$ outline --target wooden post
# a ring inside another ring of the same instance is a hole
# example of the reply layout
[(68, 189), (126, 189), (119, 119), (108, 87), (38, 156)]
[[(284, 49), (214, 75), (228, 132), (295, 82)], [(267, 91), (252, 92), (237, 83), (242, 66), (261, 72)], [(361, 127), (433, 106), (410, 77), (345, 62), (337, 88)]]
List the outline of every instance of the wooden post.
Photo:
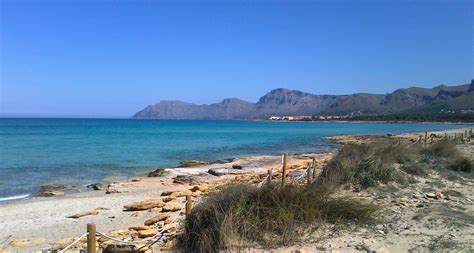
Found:
[(316, 159), (317, 158), (313, 157), (312, 162), (312, 166), (313, 170), (312, 179), (314, 180), (316, 177)]
[(283, 159), (282, 176), (282, 186), (284, 186), (286, 181), (286, 170), (287, 165), (288, 153), (284, 153), (283, 155)]
[(267, 185), (270, 185), (271, 184), (273, 175), (272, 174), (272, 169), (269, 169), (268, 172)]
[(445, 135), (444, 138), (447, 139), (447, 133), (445, 131)]
[(427, 143), (427, 140), (428, 136), (426, 131), (425, 130), (424, 141), (424, 145), (428, 144)]
[(311, 166), (308, 166), (307, 171), (307, 185), (309, 186), (311, 183), (312, 179)]
[(430, 138), (430, 143), (433, 144), (434, 142), (434, 137), (432, 134)]
[(422, 136), (419, 136), (419, 138), (418, 143), (421, 144), (422, 144)]
[(87, 253), (96, 253), (96, 225), (94, 224), (87, 224), (87, 233), (88, 231), (87, 238)]
[(190, 195), (186, 195), (186, 201), (185, 212), (186, 218), (188, 217), (191, 211), (192, 207), (192, 196)]

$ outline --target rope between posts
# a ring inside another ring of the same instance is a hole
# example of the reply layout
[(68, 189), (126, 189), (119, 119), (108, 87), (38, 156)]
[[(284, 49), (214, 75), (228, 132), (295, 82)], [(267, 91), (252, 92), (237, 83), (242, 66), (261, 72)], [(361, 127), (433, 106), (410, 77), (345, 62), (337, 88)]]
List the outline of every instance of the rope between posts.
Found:
[(158, 233), (152, 237), (147, 238), (139, 240), (131, 241), (123, 241), (125, 240), (115, 238), (100, 232), (95, 232), (99, 235), (114, 241), (118, 242), (122, 244), (126, 244), (131, 245), (129, 244), (134, 244), (142, 242), (154, 240), (155, 238), (159, 236), (165, 231), (169, 229), (168, 227), (175, 223), (186, 206), (187, 202), (187, 200), (183, 205), (182, 207), (171, 222), (164, 228)]
[[(147, 246), (148, 245), (144, 245), (144, 246), (139, 249), (141, 249), (146, 246), (147, 247), (149, 248), (150, 247), (161, 239), (162, 236), (159, 235), (161, 235), (166, 231), (168, 230), (171, 225), (177, 221), (180, 215), (186, 207), (187, 201), (186, 201), (183, 206), (179, 211), (173, 220), (164, 228), (156, 235), (155, 236), (150, 238), (151, 239), (155, 237), (157, 237), (157, 239), (155, 240)], [(161, 237), (158, 237), (159, 236)]]
[(75, 240), (70, 244), (68, 245), (63, 249), (58, 252), (60, 253), (65, 253), (63, 252), (67, 250), (77, 243), (86, 236), (88, 235), (88, 232), (85, 233)]

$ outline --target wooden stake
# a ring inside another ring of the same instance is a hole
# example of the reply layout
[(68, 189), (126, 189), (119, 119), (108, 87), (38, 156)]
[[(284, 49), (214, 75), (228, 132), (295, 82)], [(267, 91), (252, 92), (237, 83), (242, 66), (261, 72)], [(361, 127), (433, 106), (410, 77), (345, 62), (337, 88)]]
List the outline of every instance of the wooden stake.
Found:
[(317, 158), (313, 157), (312, 166), (313, 170), (312, 179), (314, 180), (316, 177), (316, 159)]
[(307, 185), (309, 186), (311, 183), (312, 179), (311, 166), (308, 166), (307, 171)]
[(87, 233), (88, 231), (87, 240), (87, 253), (96, 253), (96, 225), (94, 224), (87, 224)]
[(288, 153), (284, 153), (283, 155), (283, 159), (282, 176), (282, 186), (284, 186), (286, 181), (286, 170), (287, 165)]
[(428, 144), (427, 143), (427, 140), (428, 136), (426, 131), (425, 130), (424, 141), (424, 145)]
[(269, 169), (268, 172), (267, 185), (270, 185), (271, 184), (273, 175), (272, 174), (272, 169)]
[(188, 217), (191, 211), (192, 207), (192, 196), (190, 195), (186, 195), (186, 201), (185, 212), (186, 218)]

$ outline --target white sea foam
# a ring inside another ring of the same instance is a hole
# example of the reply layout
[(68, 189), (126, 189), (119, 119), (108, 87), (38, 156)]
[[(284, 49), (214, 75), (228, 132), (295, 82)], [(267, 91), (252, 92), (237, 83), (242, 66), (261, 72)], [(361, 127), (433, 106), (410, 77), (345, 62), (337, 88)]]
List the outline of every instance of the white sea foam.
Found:
[(26, 198), (30, 196), (30, 194), (23, 194), (21, 195), (17, 195), (13, 196), (5, 197), (0, 198), (0, 202), (4, 201), (15, 200)]

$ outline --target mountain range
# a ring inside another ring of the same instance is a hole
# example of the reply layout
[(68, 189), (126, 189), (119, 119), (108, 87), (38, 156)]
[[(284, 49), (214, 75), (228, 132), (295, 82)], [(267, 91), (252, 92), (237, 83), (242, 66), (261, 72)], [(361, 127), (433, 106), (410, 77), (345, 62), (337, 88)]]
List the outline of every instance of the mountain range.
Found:
[(267, 118), (271, 116), (302, 116), (325, 115), (371, 114), (415, 113), (449, 111), (474, 110), (474, 80), (469, 84), (454, 86), (439, 85), (433, 88), (426, 88), (414, 87), (396, 90), (387, 94), (358, 93), (350, 95), (317, 95), (300, 91), (281, 88), (272, 90), (260, 98), (257, 103), (248, 102), (237, 98), (228, 98), (218, 103), (199, 105), (178, 101), (163, 101), (146, 107), (131, 117), (136, 118), (173, 119), (238, 119)]

